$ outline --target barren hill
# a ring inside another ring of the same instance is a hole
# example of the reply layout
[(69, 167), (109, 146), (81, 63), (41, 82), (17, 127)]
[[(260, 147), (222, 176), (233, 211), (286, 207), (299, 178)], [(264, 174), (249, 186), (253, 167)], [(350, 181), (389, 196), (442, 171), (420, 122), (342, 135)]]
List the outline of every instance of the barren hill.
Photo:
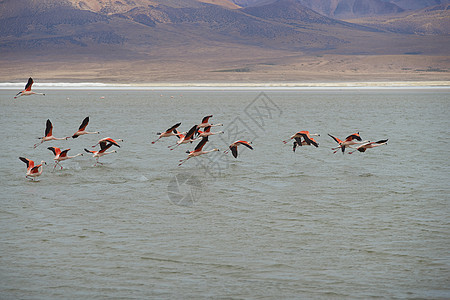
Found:
[[(450, 37), (446, 35), (413, 35), (403, 30), (394, 30), (382, 25), (384, 21), (380, 19), (345, 22), (324, 16), (302, 5), (300, 0), (279, 0), (260, 3), (256, 6), (243, 8), (227, 0), (213, 1), (179, 0), (0, 0), (0, 71), (0, 80), (20, 80), (31, 75), (43, 78), (63, 80), (121, 81), (125, 77), (127, 81), (202, 80), (259, 80), (295, 80), (295, 74), (314, 69), (314, 62), (304, 71), (300, 62), (318, 60), (317, 70), (340, 72), (351, 60), (366, 61), (369, 56), (374, 57), (412, 55), (416, 56), (403, 60), (406, 64), (397, 66), (404, 70), (427, 70), (427, 77), (437, 63), (413, 63), (423, 57), (439, 57), (440, 69), (439, 76), (445, 75), (442, 57), (446, 56)], [(408, 18), (408, 27), (412, 27), (415, 19), (419, 19), (416, 14), (415, 18)], [(432, 13), (424, 10), (420, 14), (425, 16)], [(361, 66), (352, 68), (361, 71)], [(406, 16), (399, 23), (406, 22)]]

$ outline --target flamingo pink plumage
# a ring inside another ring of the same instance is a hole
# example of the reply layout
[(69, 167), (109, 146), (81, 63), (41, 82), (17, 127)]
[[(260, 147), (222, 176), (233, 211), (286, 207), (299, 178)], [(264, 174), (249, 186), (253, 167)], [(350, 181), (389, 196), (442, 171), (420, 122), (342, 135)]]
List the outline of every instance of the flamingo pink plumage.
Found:
[(66, 149), (62, 151), (61, 150), (60, 148), (56, 147), (48, 147), (47, 149), (51, 150), (54, 154), (55, 156), (54, 158), (55, 164), (53, 169), (55, 169), (57, 164), (58, 165), (59, 165), (62, 170), (63, 168), (61, 164), (60, 166), (60, 162), (69, 159), (74, 158), (79, 156), (83, 156), (83, 154), (82, 153), (78, 153), (77, 155), (72, 156), (68, 156), (68, 151), (71, 149)]
[[(28, 159), (23, 157), (19, 157), (19, 159), (23, 161), (27, 165), (27, 169), (26, 178), (32, 177), (31, 178), (33, 179), (41, 175), (43, 171), (43, 164), (47, 164), (46, 163), (45, 161), (41, 161), (41, 164), (35, 166), (34, 161)], [(40, 171), (39, 169), (40, 167)]]
[(384, 139), (386, 140), (381, 140), (374, 142), (370, 142), (370, 141), (360, 145), (353, 151), (348, 153), (351, 154), (356, 151), (363, 152), (365, 152), (367, 149), (372, 148), (383, 145), (386, 145), (388, 140), (389, 139)]
[(22, 96), (27, 96), (35, 94), (42, 95), (46, 95), (43, 93), (38, 93), (31, 90), (31, 88), (34, 82), (32, 78), (30, 77), (28, 80), (27, 85), (26, 83), (25, 89), (16, 94), (17, 95), (13, 98), (15, 99)]
[(206, 137), (217, 134), (221, 134), (225, 133), (223, 131), (215, 132), (211, 132), (211, 126), (206, 126), (208, 127), (205, 127), (204, 131), (202, 131), (198, 130), (197, 132), (199, 133), (198, 137), (202, 137), (200, 138)]
[(72, 135), (72, 138), (76, 138), (80, 136), (80, 135), (91, 134), (99, 134), (99, 132), (97, 131), (93, 132), (89, 132), (85, 130), (89, 122), (89, 116), (85, 118), (80, 126), (78, 131)]
[(41, 144), (46, 141), (55, 140), (67, 140), (68, 137), (61, 138), (57, 138), (52, 135), (53, 126), (50, 120), (48, 119), (46, 122), (45, 136), (40, 138), (41, 142), (34, 145), (34, 148), (38, 147)]
[(182, 123), (177, 123), (165, 131), (166, 132), (158, 133), (156, 134), (159, 135), (158, 139), (157, 139), (154, 141), (152, 141), (152, 144), (156, 143), (158, 140), (164, 137), (168, 137), (177, 135), (177, 131), (176, 128), (178, 128), (181, 124)]
[(238, 145), (243, 145), (252, 150), (253, 150), (253, 148), (250, 144), (252, 143), (246, 141), (240, 140), (239, 140), (229, 145), (229, 150), (224, 151), (225, 154), (229, 152), (231, 149), (232, 154), (236, 159), (238, 155), (238, 153), (237, 149)]
[(210, 118), (214, 116), (212, 115), (207, 115), (209, 116), (205, 116), (202, 120), (202, 123), (198, 124), (198, 128), (206, 128), (208, 126), (214, 127), (215, 126), (222, 126), (224, 125), (220, 123), (218, 124), (210, 124), (209, 121)]
[(110, 143), (109, 144), (105, 141), (101, 141), (103, 142), (100, 142), (100, 149), (99, 151), (95, 151), (89, 150), (85, 148), (84, 150), (89, 153), (94, 154), (92, 155), (95, 159), (96, 157), (96, 163), (93, 165), (95, 166), (98, 164), (103, 164), (98, 161), (100, 157), (109, 154), (118, 152), (116, 150), (110, 151), (106, 151), (114, 144)]
[(197, 140), (197, 139), (194, 138), (194, 135), (197, 131), (198, 127), (199, 126), (195, 125), (184, 135), (181, 133), (177, 132), (176, 136), (179, 138), (179, 139), (176, 144), (169, 146), (170, 150), (172, 150), (179, 146), (179, 145), (184, 144), (190, 143)]
[(358, 132), (345, 137), (347, 138), (343, 141), (338, 138), (333, 136), (329, 134), (328, 135), (334, 139), (339, 145), (338, 147), (334, 148), (331, 149), (336, 151), (333, 152), (335, 153), (337, 152), (339, 148), (341, 148), (343, 155), (345, 152), (345, 148), (352, 145), (359, 144), (367, 142), (368, 141), (363, 142), (359, 134), (359, 132)]
[(185, 159), (179, 161), (181, 162), (177, 165), (179, 166), (181, 165), (189, 159), (193, 157), (194, 157), (206, 154), (211, 152), (218, 151), (220, 150), (216, 148), (215, 148), (211, 150), (207, 151), (202, 150), (202, 149), (208, 140), (208, 137), (203, 137), (201, 141), (196, 146), (194, 151), (186, 151), (187, 154), (188, 152), (188, 157)]
[(97, 142), (98, 143), (94, 145), (91, 147), (96, 147), (98, 145), (102, 142), (109, 142), (113, 144), (113, 145), (119, 147), (120, 149), (120, 145), (116, 142), (120, 141), (118, 142), (123, 142), (123, 139), (117, 139), (115, 140), (110, 137), (106, 137), (102, 139), (101, 139)]

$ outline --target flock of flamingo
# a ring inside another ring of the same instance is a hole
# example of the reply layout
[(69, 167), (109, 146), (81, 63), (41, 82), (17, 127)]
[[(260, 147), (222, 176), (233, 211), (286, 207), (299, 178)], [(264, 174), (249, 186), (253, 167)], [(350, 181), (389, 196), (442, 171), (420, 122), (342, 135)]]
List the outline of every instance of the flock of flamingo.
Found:
[[(185, 151), (189, 155), (184, 159), (180, 160), (178, 166), (180, 166), (191, 158), (220, 150), (216, 148), (206, 151), (202, 149), (208, 141), (209, 137), (216, 134), (223, 134), (224, 131), (212, 132), (211, 128), (217, 126), (223, 126), (223, 124), (210, 124), (209, 119), (214, 115), (208, 115), (203, 118), (201, 123), (192, 126), (188, 132), (179, 132), (178, 128), (182, 123), (175, 124), (162, 133), (157, 133), (158, 137), (152, 144), (154, 144), (162, 138), (176, 136), (178, 139), (176, 143), (167, 147), (172, 150), (183, 144), (189, 144), (194, 142), (200, 140), (193, 151)], [(364, 152), (368, 149), (387, 144), (388, 139), (380, 140), (375, 142), (363, 141), (358, 132), (349, 135), (343, 141), (333, 135), (327, 134), (339, 145), (333, 149), (335, 154), (340, 148), (344, 155), (346, 148), (351, 148), (355, 150), (347, 153), (351, 154), (356, 151)], [(99, 134), (99, 131), (90, 132), (85, 130), (89, 122), (89, 117), (85, 117), (78, 129), (73, 135), (59, 138), (54, 137), (52, 132), (53, 126), (49, 118), (46, 123), (45, 135), (40, 138), (40, 142), (34, 145), (34, 149), (46, 141), (57, 140), (66, 140), (70, 138), (75, 139), (82, 135), (91, 134)], [(97, 159), (94, 165), (103, 164), (98, 161), (100, 157), (108, 154), (117, 152), (116, 150), (106, 151), (113, 146), (120, 147), (119, 143), (124, 140), (107, 137), (98, 141), (93, 147), (100, 146), (100, 149), (96, 151), (83, 149)], [(286, 144), (293, 139), (293, 151), (295, 152), (298, 146), (313, 146), (318, 147), (319, 145), (312, 136), (321, 136), (318, 134), (312, 134), (307, 131), (299, 131), (282, 143)], [(37, 165), (31, 160), (23, 157), (19, 157), (27, 166), (26, 178), (33, 180), (43, 173), (43, 165), (47, 163), (44, 161)], [(83, 155), (83, 152), (73, 156), (68, 155), (69, 149), (62, 150), (57, 147), (48, 147), (49, 150), (53, 152), (55, 164), (53, 170), (58, 166), (63, 169), (60, 162)], [(253, 150), (251, 143), (244, 140), (237, 140), (228, 146), (228, 149), (223, 153), (227, 154), (229, 150), (236, 159), (238, 155), (238, 146), (242, 145)], [(36, 94), (44, 95), (46, 94), (33, 92), (31, 88), (34, 80), (30, 77), (26, 85), (24, 90), (19, 92), (14, 98)]]

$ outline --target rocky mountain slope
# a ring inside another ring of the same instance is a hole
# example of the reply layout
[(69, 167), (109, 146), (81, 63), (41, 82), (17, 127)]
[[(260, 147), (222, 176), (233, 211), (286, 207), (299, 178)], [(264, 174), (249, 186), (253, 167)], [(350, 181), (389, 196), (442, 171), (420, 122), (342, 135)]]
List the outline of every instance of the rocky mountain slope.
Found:
[[(446, 32), (448, 18), (446, 9), (415, 11), (415, 15), (397, 14), (398, 19), (358, 19), (347, 22), (323, 15), (302, 4), (304, 0), (272, 0), (255, 3), (237, 3), (225, 0), (9, 0), (0, 0), (0, 62), (1, 66), (0, 79), (26, 72), (31, 68), (40, 72), (45, 70), (54, 76), (53, 70), (59, 70), (63, 74), (69, 70), (85, 74), (87, 66), (98, 65), (98, 69), (111, 66), (105, 78), (118, 77), (125, 71), (142, 75), (151, 72), (154, 79), (162, 78), (171, 79), (181, 76), (193, 78), (199, 74), (204, 77), (232, 75), (238, 73), (244, 79), (258, 70), (269, 75), (276, 69), (292, 71), (289, 66), (302, 65), (295, 62), (299, 58), (314, 57), (319, 60), (325, 55), (356, 57), (390, 55), (416, 55), (415, 59), (407, 59), (408, 64), (424, 55), (431, 56), (448, 55), (449, 36)], [(335, 67), (340, 65), (339, 60), (332, 59)], [(408, 30), (415, 27), (429, 30)], [(93, 70), (92, 76), (100, 80)], [(429, 27), (431, 20), (437, 24)], [(415, 69), (407, 65), (404, 69)], [(331, 64), (318, 64), (324, 66)]]

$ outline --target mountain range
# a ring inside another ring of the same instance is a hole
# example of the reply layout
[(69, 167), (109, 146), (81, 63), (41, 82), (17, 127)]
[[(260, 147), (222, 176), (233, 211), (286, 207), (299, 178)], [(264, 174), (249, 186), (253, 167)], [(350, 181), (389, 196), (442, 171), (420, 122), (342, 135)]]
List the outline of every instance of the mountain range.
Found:
[[(0, 39), (1, 63), (0, 80), (19, 80), (32, 74), (40, 74), (46, 79), (117, 81), (124, 80), (133, 82), (199, 80), (269, 80), (272, 74), (278, 80), (295, 80), (302, 63), (311, 64), (314, 60), (328, 72), (334, 67), (338, 73), (345, 67), (339, 65), (339, 59), (346, 62), (396, 56), (404, 56), (405, 65), (399, 66), (403, 71), (423, 69), (428, 77), (432, 74), (441, 79), (448, 75), (448, 53), (450, 37), (450, 13), (448, 1), (432, 0), (389, 1), (375, 0), (112, 0), (0, 0)], [(435, 74), (429, 70), (438, 70)]]

